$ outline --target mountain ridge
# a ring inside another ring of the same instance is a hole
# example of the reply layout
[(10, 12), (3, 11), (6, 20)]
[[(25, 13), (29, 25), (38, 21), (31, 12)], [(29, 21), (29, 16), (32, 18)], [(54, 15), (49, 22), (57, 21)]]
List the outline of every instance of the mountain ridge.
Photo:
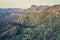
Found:
[[(53, 6), (48, 8), (43, 10), (44, 11), (37, 13), (39, 12), (35, 13), (24, 13), (26, 12), (22, 13), (19, 13), (15, 12), (17, 13), (12, 13), (8, 16), (2, 19), (0, 19), (1, 21), (2, 23), (2, 21), (8, 24), (0, 26), (0, 40), (26, 40), (24, 39), (29, 40), (60, 40), (60, 5), (55, 5)], [(33, 6), (35, 6), (34, 4)], [(11, 23), (12, 22), (14, 23)]]

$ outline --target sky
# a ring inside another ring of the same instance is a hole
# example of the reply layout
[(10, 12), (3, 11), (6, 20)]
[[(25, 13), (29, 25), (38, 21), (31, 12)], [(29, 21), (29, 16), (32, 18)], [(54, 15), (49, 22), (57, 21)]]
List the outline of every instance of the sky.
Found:
[(28, 8), (32, 5), (39, 5), (37, 6), (42, 5), (48, 5), (52, 6), (50, 5), (60, 4), (60, 0), (0, 0), (0, 8), (20, 8), (24, 9)]

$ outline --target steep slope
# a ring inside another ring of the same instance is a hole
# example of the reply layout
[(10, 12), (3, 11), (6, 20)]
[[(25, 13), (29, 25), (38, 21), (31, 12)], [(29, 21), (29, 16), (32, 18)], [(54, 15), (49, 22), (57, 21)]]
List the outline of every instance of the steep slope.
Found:
[(8, 16), (6, 16), (2, 18), (0, 18), (0, 25), (2, 25), (15, 22), (19, 17), (20, 16), (15, 15), (17, 14), (12, 13)]
[[(0, 29), (0, 40), (60, 40), (59, 37), (60, 39), (60, 5), (56, 5), (54, 6), (53, 6), (42, 11), (43, 12), (37, 13), (33, 13), (19, 14), (20, 13), (16, 14), (17, 16), (19, 16), (18, 20), (15, 21), (17, 22), (15, 25), (14, 23), (1, 26)], [(33, 26), (36, 22), (37, 24), (36, 28), (34, 25), (34, 28), (30, 28), (32, 23)], [(28, 28), (24, 28), (23, 27), (23, 26), (21, 26), (20, 27), (20, 23), (23, 23), (21, 24), (24, 25), (24, 26), (25, 27), (28, 26), (30, 26)], [(10, 15), (16, 15), (14, 13), (13, 13)], [(19, 24), (17, 24), (18, 22)], [(24, 16), (23, 17), (23, 15), (24, 15)], [(12, 16), (11, 17), (12, 19)], [(14, 17), (15, 17), (16, 16), (14, 16)], [(20, 20), (20, 18), (21, 18), (21, 19)], [(14, 20), (15, 20), (15, 19), (14, 18)]]
[(8, 16), (12, 13), (17, 13), (18, 12), (19, 13), (24, 11), (24, 9), (18, 8), (0, 8), (0, 19), (6, 16)]

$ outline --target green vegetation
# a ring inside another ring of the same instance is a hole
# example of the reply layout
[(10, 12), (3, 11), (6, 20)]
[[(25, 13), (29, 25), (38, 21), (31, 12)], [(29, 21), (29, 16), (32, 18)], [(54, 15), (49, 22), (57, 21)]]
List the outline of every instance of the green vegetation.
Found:
[[(0, 29), (0, 40), (60, 40), (60, 13), (59, 9), (57, 9), (55, 10), (56, 7), (54, 6), (55, 7), (49, 8), (39, 13), (26, 13), (25, 17), (22, 17), (22, 21), (23, 19), (22, 23), (21, 20), (17, 19), (20, 20), (14, 23), (10, 23), (6, 25), (1, 26)], [(56, 6), (59, 8), (60, 8), (60, 7)], [(52, 12), (55, 11), (57, 12)], [(53, 10), (51, 9), (53, 8)], [(29, 27), (26, 27), (27, 26)], [(2, 31), (1, 32), (1, 30), (2, 30)], [(51, 11), (51, 10), (52, 10), (52, 11)]]

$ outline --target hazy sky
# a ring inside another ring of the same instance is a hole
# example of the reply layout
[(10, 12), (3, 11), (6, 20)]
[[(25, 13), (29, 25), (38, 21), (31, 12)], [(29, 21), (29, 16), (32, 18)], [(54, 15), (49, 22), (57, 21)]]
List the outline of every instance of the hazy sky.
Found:
[(29, 8), (30, 6), (34, 4), (37, 5), (49, 5), (60, 4), (60, 0), (0, 0), (0, 8)]

